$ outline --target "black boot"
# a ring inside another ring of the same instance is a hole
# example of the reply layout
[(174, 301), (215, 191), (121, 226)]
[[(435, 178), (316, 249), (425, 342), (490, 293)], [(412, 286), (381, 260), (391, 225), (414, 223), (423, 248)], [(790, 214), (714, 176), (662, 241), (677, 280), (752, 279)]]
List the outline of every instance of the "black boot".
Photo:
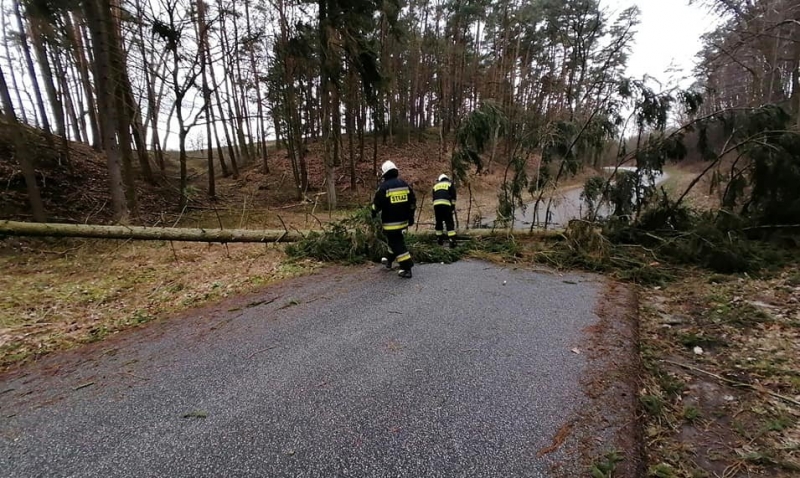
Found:
[(437, 242), (439, 246), (443, 246), (444, 242), (444, 238), (442, 236), (438, 236), (437, 238)]
[(455, 239), (451, 239), (453, 238), (449, 239), (449, 245), (450, 249), (452, 249), (456, 248), (457, 245)]

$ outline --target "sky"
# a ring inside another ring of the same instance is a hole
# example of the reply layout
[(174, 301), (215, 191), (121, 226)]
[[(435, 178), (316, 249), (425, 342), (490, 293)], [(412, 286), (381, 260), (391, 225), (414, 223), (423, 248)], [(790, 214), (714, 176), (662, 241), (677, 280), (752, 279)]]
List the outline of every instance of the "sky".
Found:
[[(635, 38), (635, 43), (628, 66), (627, 74), (641, 79), (645, 74), (654, 78), (662, 84), (663, 89), (668, 89), (674, 86), (687, 87), (693, 83), (692, 72), (695, 61), (695, 56), (701, 47), (701, 36), (715, 25), (716, 19), (701, 6), (688, 6), (689, 0), (600, 0), (601, 4), (607, 9), (613, 19), (621, 11), (633, 5), (638, 6), (641, 12), (640, 21)], [(189, 134), (193, 141), (203, 136), (203, 132), (196, 128)], [(169, 148), (177, 147), (177, 136), (173, 133), (167, 143)], [(0, 4), (5, 7), (11, 0), (0, 0)], [(176, 126), (172, 124), (172, 130), (176, 132)], [(166, 131), (161, 131), (162, 139)]]
[(653, 77), (666, 86), (678, 85), (686, 88), (693, 82), (691, 75), (695, 60), (695, 55), (701, 48), (701, 36), (714, 26), (716, 19), (700, 6), (688, 6), (689, 0), (601, 0), (601, 4), (605, 5), (611, 12), (619, 12), (633, 5), (637, 5), (641, 11), (641, 15), (632, 55), (629, 61), (628, 74), (640, 78), (646, 74)]

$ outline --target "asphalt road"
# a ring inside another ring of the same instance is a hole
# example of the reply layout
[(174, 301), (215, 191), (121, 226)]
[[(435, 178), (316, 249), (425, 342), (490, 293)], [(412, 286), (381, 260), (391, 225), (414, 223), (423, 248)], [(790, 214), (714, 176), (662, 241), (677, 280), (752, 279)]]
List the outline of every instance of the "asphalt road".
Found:
[(588, 276), (564, 276), (504, 268), (475, 260), (452, 264), (417, 266), (413, 280), (402, 280), (376, 266), (346, 269), (273, 287), (232, 307), (231, 303), (155, 324), (89, 348), (46, 358), (23, 374), (6, 378), (0, 387), (0, 476), (252, 477), (545, 477), (562, 456), (563, 449), (538, 457), (570, 415), (584, 403), (579, 380), (587, 365), (585, 355), (570, 352), (585, 340), (581, 329), (598, 321), (593, 312), (600, 284)]

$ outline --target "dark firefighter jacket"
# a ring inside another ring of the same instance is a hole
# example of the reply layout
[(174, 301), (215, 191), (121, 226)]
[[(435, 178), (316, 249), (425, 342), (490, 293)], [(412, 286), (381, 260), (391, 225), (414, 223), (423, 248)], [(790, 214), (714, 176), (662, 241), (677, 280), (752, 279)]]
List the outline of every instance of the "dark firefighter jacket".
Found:
[(372, 211), (373, 217), (380, 212), (384, 231), (401, 230), (413, 224), (416, 201), (415, 195), (411, 187), (404, 181), (395, 176), (393, 177), (387, 177), (385, 181), (381, 184), (375, 194), (372, 206)]
[(456, 191), (454, 186), (450, 180), (443, 180), (436, 183), (433, 188), (433, 206), (441, 205), (454, 206), (456, 201)]

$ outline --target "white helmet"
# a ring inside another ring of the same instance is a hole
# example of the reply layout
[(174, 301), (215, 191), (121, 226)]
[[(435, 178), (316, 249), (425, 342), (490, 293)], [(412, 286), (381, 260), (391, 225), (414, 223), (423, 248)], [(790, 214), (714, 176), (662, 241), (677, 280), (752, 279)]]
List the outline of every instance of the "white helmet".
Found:
[(449, 180), (449, 178), (446, 174), (442, 174), (438, 177), (438, 181)]
[(391, 161), (387, 161), (382, 164), (381, 169), (383, 176), (387, 173), (392, 170), (396, 170), (398, 169), (396, 165)]

